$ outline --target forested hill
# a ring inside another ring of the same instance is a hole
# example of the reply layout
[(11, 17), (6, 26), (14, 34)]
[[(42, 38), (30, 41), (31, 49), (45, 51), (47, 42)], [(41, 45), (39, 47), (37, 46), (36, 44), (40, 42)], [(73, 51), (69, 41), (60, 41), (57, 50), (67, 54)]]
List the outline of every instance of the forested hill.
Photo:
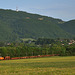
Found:
[(75, 35), (75, 20), (71, 20), (69, 21), (59, 25), (61, 28), (67, 32), (71, 33), (71, 34)]
[[(74, 37), (75, 33), (74, 33), (75, 31), (72, 32), (72, 29), (70, 33), (70, 31), (67, 31), (71, 28), (68, 29), (68, 28), (67, 24), (66, 27), (63, 25), (67, 23), (63, 23), (65, 22), (59, 19), (56, 19), (51, 17), (43, 16), (35, 14), (31, 14), (26, 12), (20, 11), (16, 12), (18, 11), (8, 10), (6, 10), (0, 9), (0, 41), (13, 41), (18, 40), (22, 38), (37, 38), (41, 37), (52, 38), (70, 38)], [(69, 24), (71, 24), (70, 22)], [(60, 24), (62, 25), (59, 25)], [(71, 34), (72, 33), (74, 34)]]

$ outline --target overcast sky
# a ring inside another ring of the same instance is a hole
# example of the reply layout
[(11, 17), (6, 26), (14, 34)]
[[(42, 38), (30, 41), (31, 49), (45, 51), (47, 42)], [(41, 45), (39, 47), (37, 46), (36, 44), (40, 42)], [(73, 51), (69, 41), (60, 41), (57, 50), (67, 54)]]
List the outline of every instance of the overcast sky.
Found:
[(38, 14), (52, 17), (61, 19), (65, 21), (66, 21), (70, 20), (75, 19), (75, 0), (0, 0), (0, 9), (9, 9), (16, 10), (16, 8), (17, 6), (20, 11), (25, 11), (30, 13), (34, 13)]

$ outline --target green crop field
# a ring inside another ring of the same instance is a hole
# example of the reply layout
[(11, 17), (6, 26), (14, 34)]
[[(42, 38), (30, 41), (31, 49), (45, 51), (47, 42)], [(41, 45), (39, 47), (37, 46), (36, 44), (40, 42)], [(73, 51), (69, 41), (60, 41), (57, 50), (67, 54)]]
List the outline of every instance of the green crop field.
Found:
[(62, 57), (56, 56), (54, 57), (50, 57), (38, 58), (26, 59), (12, 60), (4, 60), (0, 61), (0, 75), (75, 75), (75, 56)]

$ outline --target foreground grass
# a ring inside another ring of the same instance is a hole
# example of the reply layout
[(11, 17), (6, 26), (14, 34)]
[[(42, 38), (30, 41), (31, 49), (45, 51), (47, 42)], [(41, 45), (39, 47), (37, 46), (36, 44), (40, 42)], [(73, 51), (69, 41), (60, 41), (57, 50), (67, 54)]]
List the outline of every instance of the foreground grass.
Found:
[(70, 56), (72, 57), (51, 57), (41, 58), (27, 59), (13, 60), (7, 60), (3, 61), (5, 60), (1, 61), (0, 62), (0, 75), (75, 75), (75, 56)]

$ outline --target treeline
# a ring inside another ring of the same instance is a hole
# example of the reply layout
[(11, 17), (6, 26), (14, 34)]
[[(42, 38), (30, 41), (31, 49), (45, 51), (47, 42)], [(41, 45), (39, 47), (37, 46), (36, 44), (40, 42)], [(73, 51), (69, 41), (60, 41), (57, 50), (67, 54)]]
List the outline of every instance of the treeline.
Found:
[(0, 56), (6, 57), (4, 56), (16, 57), (29, 56), (34, 56), (41, 55), (45, 55), (58, 54), (61, 56), (66, 56), (75, 55), (75, 44), (70, 45), (66, 46), (64, 46), (56, 44), (51, 44), (51, 46), (44, 45), (42, 46), (32, 46), (26, 45), (22, 43), (21, 42), (18, 46), (17, 44), (14, 46), (12, 45), (4, 47), (0, 47)]

